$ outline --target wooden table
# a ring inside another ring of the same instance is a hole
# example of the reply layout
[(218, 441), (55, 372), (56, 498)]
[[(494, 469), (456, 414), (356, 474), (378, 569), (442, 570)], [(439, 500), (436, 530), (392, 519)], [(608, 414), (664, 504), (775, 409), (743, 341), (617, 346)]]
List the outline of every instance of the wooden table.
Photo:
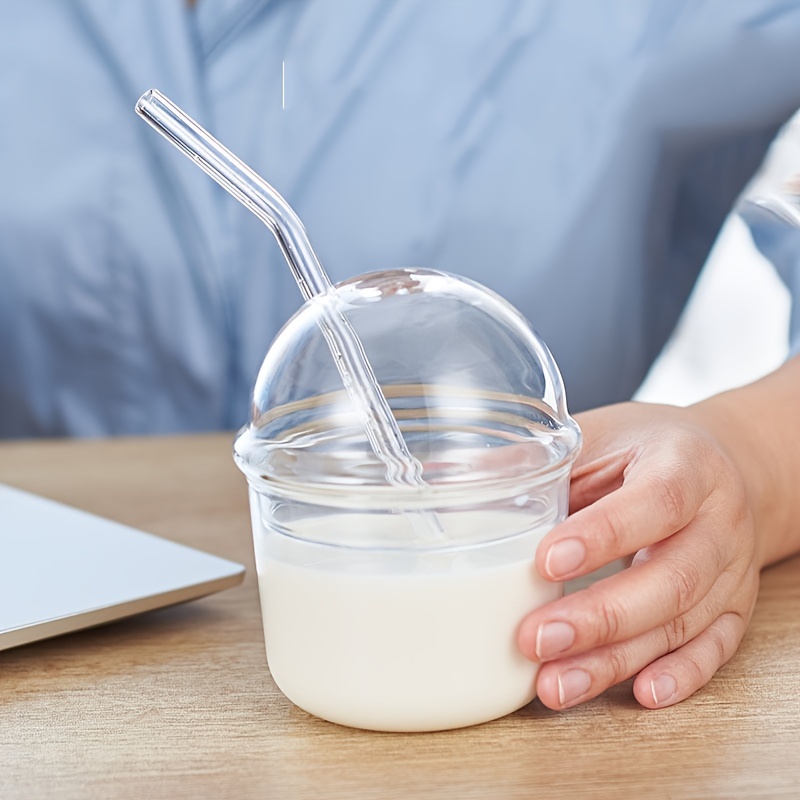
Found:
[(592, 702), (563, 713), (549, 711), (536, 701), (511, 717), (473, 728), (432, 734), (381, 734), (343, 728), (314, 718), (292, 706), (274, 686), (266, 666), (244, 480), (232, 463), (230, 434), (168, 438), (0, 444), (0, 480), (246, 564), (249, 572), (242, 586), (205, 599), (100, 628), (0, 653), (0, 798), (299, 798), (702, 798), (800, 797), (800, 560), (794, 559), (766, 571), (752, 626), (737, 656), (704, 690), (678, 706), (653, 713), (637, 706), (626, 683)]

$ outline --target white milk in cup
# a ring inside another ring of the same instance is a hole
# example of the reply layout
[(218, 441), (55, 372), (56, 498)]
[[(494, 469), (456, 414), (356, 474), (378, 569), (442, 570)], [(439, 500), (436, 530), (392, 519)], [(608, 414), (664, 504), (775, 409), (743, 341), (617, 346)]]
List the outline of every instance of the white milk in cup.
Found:
[(248, 479), (254, 540), (268, 663), (273, 679), (289, 700), (311, 714), (342, 725), (385, 731), (433, 731), (482, 723), (513, 712), (533, 700), (538, 666), (520, 654), (516, 642), (519, 625), (528, 612), (561, 596), (562, 586), (540, 578), (533, 563), (539, 540), (567, 514), (570, 469), (580, 446), (580, 431), (568, 413), (562, 380), (549, 351), (520, 314), (501, 298), (473, 282), (440, 272), (408, 269), (369, 274), (339, 285), (336, 302), (357, 334), (410, 451), (423, 466), (423, 485), (392, 485), (365, 437), (364, 425), (345, 389), (323, 332), (327, 296), (310, 299), (278, 334), (264, 361), (255, 386), (251, 420), (237, 437), (234, 457)]

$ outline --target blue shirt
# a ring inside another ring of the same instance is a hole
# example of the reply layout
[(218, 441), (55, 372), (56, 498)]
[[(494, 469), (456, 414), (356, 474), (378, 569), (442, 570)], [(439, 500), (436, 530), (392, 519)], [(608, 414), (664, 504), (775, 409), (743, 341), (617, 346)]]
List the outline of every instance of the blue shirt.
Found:
[[(150, 87), (160, 88), (275, 186), (298, 211), (333, 281), (374, 269), (423, 265), (469, 276), (502, 294), (520, 309), (547, 342), (563, 372), (572, 411), (631, 397), (672, 330), (723, 220), (778, 129), (800, 105), (800, 2), (779, 0), (505, 0), (501, 2), (450, 0), (202, 0), (191, 10), (180, 0), (31, 0), (0, 5), (0, 436), (101, 435), (234, 428), (245, 422), (253, 380), (274, 333), (302, 301), (268, 229), (133, 114), (134, 101)], [(800, 299), (800, 246), (783, 245), (780, 272)], [(800, 317), (794, 311), (793, 346), (800, 350)]]

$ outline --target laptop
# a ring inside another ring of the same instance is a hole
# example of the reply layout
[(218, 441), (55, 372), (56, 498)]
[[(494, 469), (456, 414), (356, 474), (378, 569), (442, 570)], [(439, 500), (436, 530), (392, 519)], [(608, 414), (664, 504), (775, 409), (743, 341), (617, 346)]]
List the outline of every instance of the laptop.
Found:
[(0, 650), (112, 621), (157, 608), (195, 599), (242, 583), (244, 566), (2, 484), (0, 484)]

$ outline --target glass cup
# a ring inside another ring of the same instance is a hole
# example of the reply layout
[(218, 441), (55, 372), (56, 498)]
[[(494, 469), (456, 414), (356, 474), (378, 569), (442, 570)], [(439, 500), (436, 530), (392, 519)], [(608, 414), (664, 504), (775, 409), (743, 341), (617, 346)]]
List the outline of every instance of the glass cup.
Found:
[(235, 459), (248, 478), (255, 550), (269, 670), (280, 689), (297, 706), (321, 718), (344, 725), (386, 731), (426, 731), (462, 727), (502, 717), (534, 699), (537, 665), (523, 657), (516, 644), (518, 625), (529, 611), (560, 596), (562, 586), (539, 577), (533, 562), (539, 540), (567, 514), (570, 470), (579, 448), (580, 432), (567, 412), (562, 381), (550, 353), (523, 318), (505, 301), (473, 282), (429, 270), (401, 270), (361, 276), (337, 287), (337, 302), (356, 331), (412, 454), (424, 465), (424, 485), (387, 485), (384, 465), (375, 457), (338, 375), (320, 326), (329, 297), (312, 299), (287, 323), (269, 350), (256, 383), (251, 420), (236, 438)]

